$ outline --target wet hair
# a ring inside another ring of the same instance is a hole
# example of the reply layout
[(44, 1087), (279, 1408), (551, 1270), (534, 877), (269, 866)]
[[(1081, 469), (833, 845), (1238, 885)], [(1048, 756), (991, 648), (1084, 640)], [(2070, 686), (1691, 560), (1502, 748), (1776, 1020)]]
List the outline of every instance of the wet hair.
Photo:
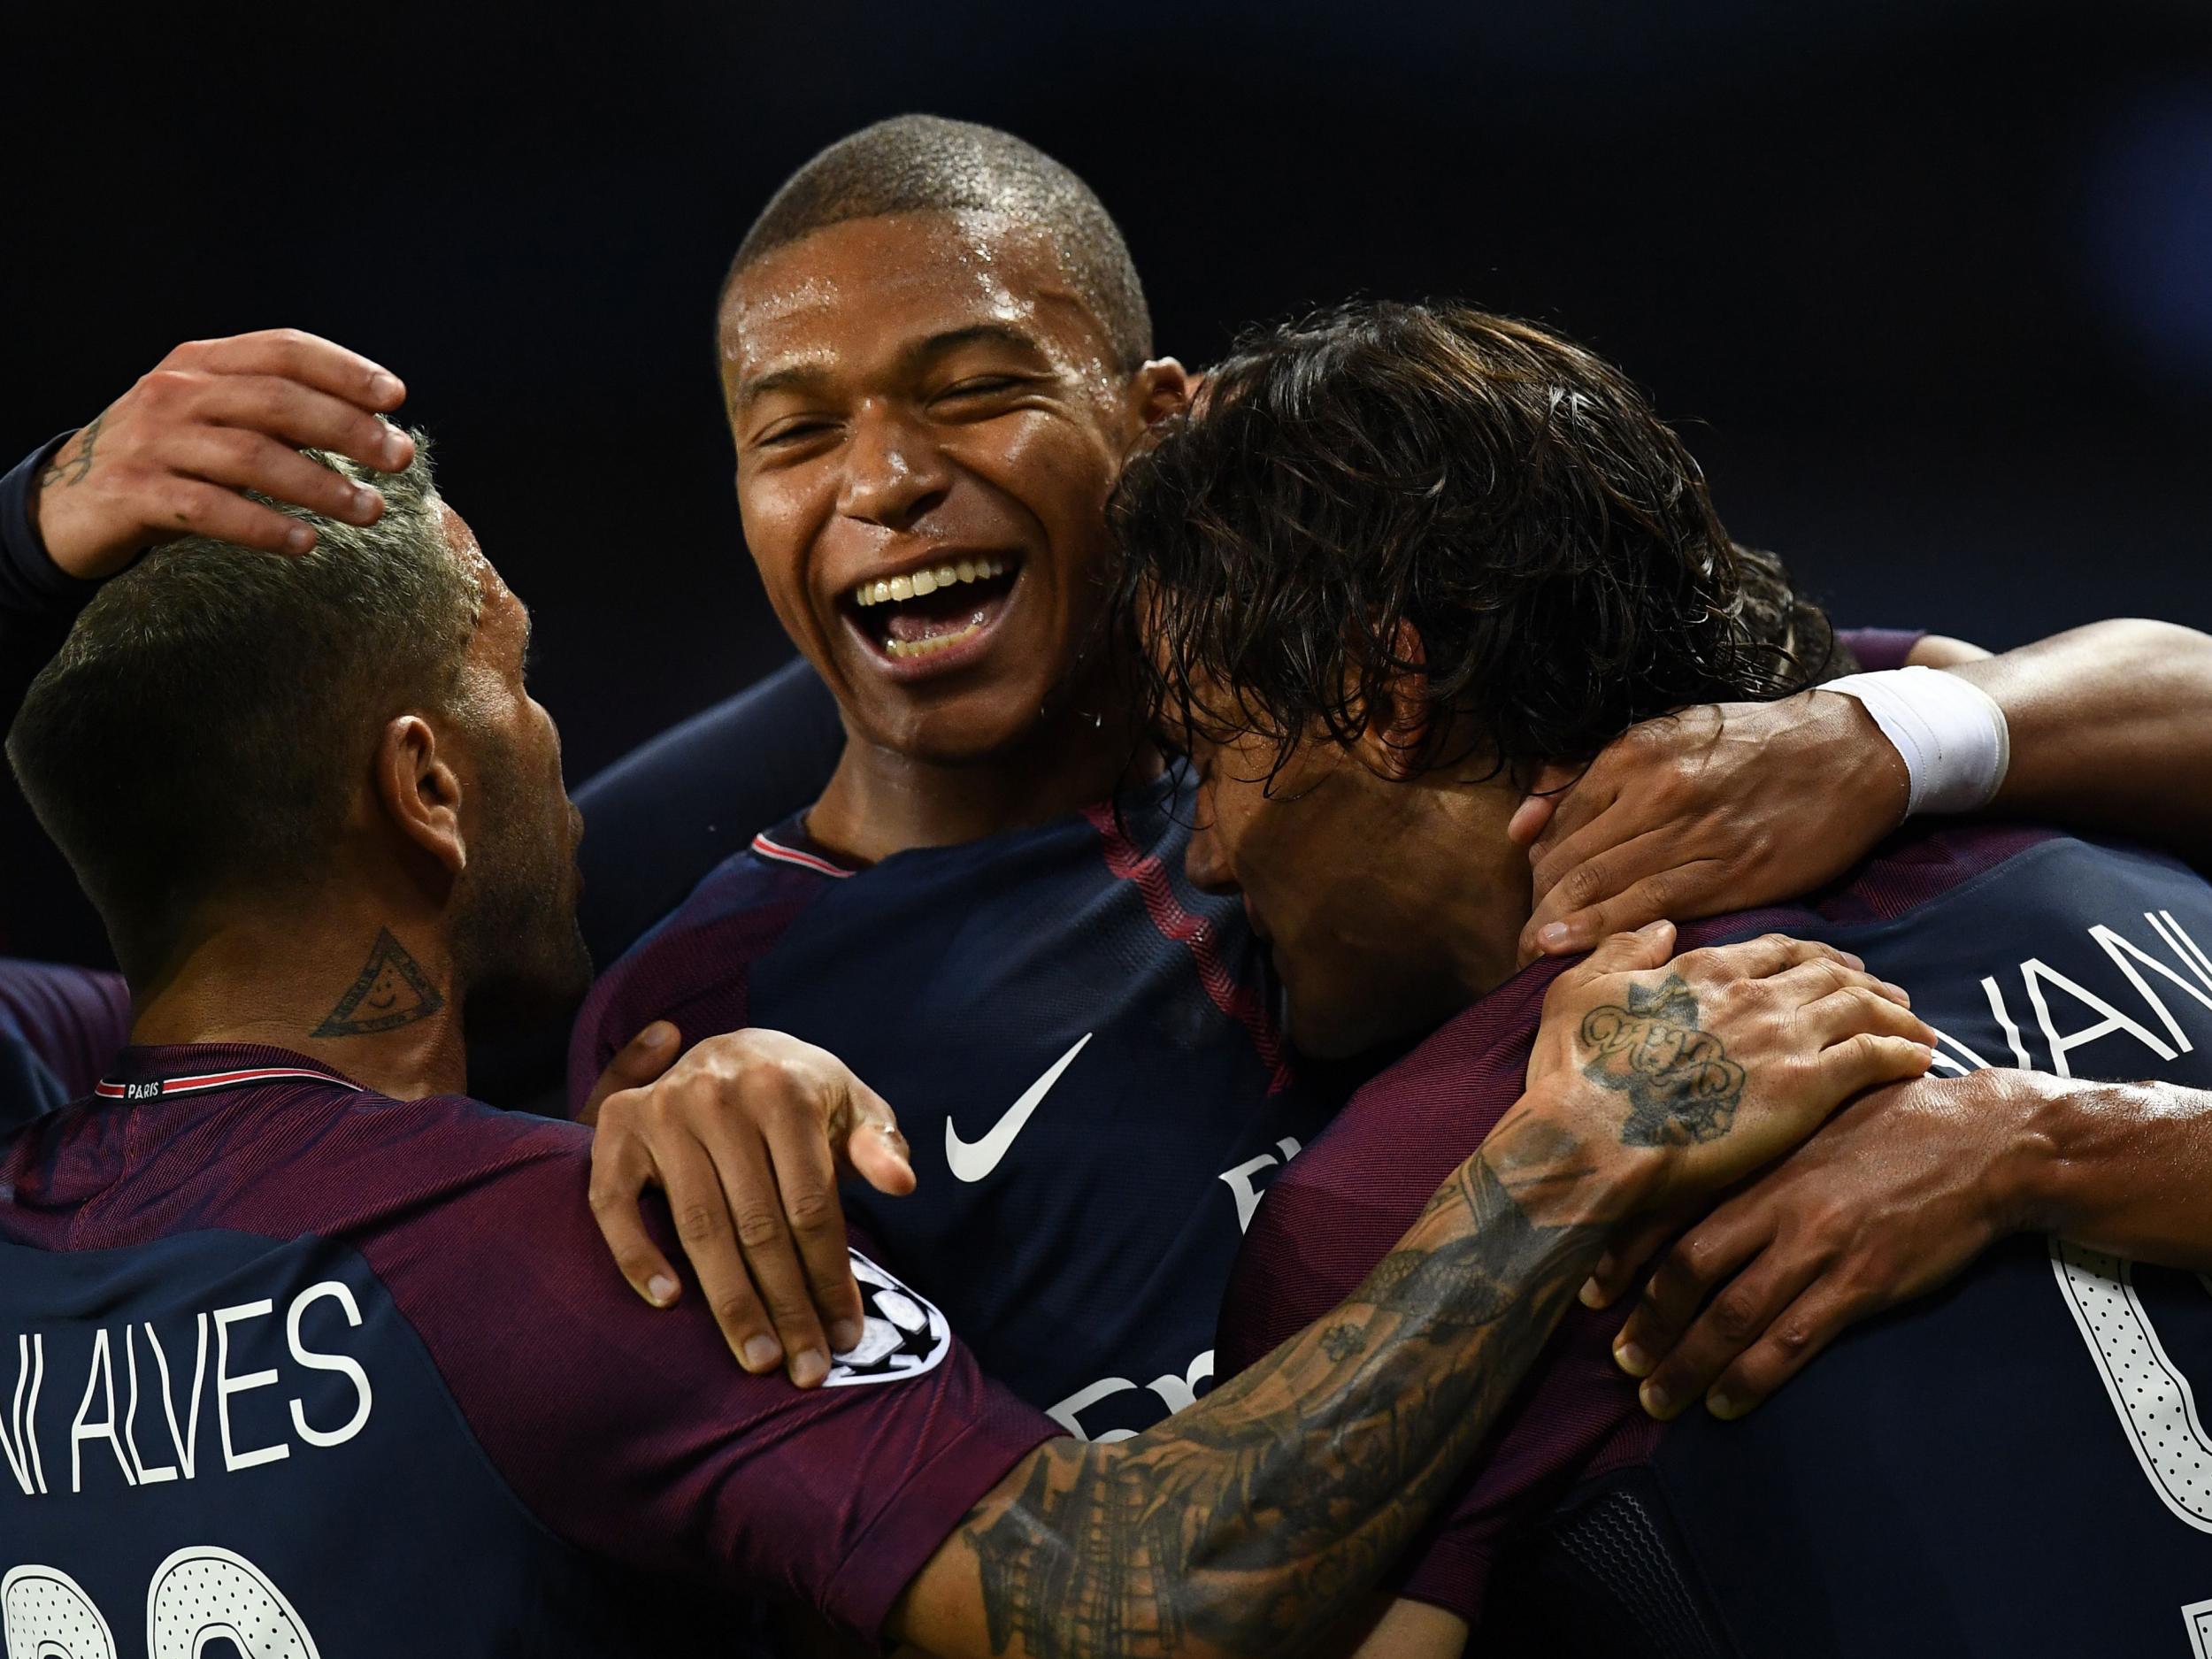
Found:
[[(1411, 757), (1416, 772), (1479, 757), (1495, 771), (1586, 761), (1632, 724), (1699, 701), (1778, 698), (1844, 669), (1826, 617), (1796, 594), (1778, 558), (1733, 544), (1715, 512), (1700, 466), (1628, 380), (1595, 355), (1532, 325), (1452, 303), (1356, 303), (1247, 334), (1208, 379), (1197, 404), (1125, 472), (1110, 511), (1125, 555), (1117, 611), (1162, 728), (1261, 733), (1276, 743), (1275, 772), (1317, 730), (1348, 746), (1361, 735), (1386, 680), (1417, 669), (1431, 717)], [(1418, 634), (1418, 661), (1401, 648), (1401, 623)]]
[(1069, 169), (1020, 138), (987, 127), (923, 115), (905, 115), (876, 123), (832, 144), (807, 162), (779, 189), (744, 237), (722, 289), (723, 301), (739, 277), (759, 259), (817, 231), (851, 220), (905, 212), (985, 211), (1004, 215), (1039, 234), (1056, 250), (1071, 281), (1107, 333), (1123, 371), (1133, 372), (1152, 356), (1152, 326), (1145, 294), (1119, 227), (1090, 188)]
[(416, 433), (416, 458), (403, 473), (388, 476), (316, 450), (309, 457), (384, 495), (386, 511), (365, 528), (287, 507), (319, 531), (311, 553), (289, 557), (191, 536), (157, 549), (102, 588), (29, 690), (7, 739), (7, 754), (27, 797), (101, 912), (124, 970), (142, 980), (165, 966), (194, 911), (209, 900), (239, 890), (277, 891), (314, 879), (326, 864), (387, 718), (408, 707), (446, 708), (456, 693), (482, 602), (478, 580), (446, 541), (426, 437)]

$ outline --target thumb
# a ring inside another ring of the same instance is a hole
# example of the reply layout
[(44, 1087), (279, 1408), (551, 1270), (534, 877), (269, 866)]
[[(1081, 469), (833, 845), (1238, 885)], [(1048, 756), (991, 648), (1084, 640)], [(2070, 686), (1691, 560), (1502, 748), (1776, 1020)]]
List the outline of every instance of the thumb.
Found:
[(1597, 972), (1628, 972), (1656, 968), (1664, 964), (1672, 956), (1677, 933), (1674, 923), (1662, 918), (1632, 932), (1613, 933), (1596, 946), (1585, 966)]
[(855, 1078), (850, 1087), (849, 1113), (842, 1150), (844, 1160), (854, 1171), (886, 1194), (902, 1196), (910, 1193), (917, 1184), (907, 1141), (899, 1129), (894, 1111), (882, 1098)]
[(669, 1069), (680, 1054), (681, 1034), (672, 1023), (661, 1019), (649, 1025), (613, 1056), (595, 1084), (577, 1118), (585, 1125), (595, 1125), (606, 1099), (615, 1093), (652, 1083)]

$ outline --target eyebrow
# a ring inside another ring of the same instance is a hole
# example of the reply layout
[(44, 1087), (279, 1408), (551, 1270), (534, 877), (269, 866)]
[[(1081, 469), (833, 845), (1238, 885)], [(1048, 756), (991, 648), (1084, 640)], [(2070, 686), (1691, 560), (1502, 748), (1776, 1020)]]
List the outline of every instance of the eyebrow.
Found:
[[(1042, 357), (1042, 348), (1032, 334), (1005, 323), (987, 322), (935, 334), (906, 348), (900, 353), (900, 367), (910, 372), (968, 344), (995, 343)], [(795, 365), (749, 379), (741, 384), (737, 402), (741, 410), (778, 392), (809, 389), (825, 384), (830, 377), (826, 370), (818, 365)]]

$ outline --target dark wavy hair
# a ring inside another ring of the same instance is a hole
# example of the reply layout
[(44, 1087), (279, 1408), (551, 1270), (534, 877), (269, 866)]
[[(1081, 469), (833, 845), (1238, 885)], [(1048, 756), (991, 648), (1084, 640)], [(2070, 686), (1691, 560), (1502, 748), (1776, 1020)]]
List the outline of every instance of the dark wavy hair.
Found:
[[(1700, 466), (1624, 375), (1592, 353), (1532, 325), (1459, 305), (1360, 302), (1247, 334), (1209, 378), (1198, 403), (1126, 471), (1111, 509), (1125, 557), (1116, 609), (1161, 725), (1261, 733), (1278, 743), (1275, 770), (1317, 729), (1348, 745), (1360, 736), (1388, 678), (1418, 670), (1433, 717), (1411, 760), (1417, 771), (1484, 757), (1496, 770), (1586, 761), (1632, 723), (1699, 702), (1788, 695), (1849, 666), (1823, 612), (1796, 595), (1778, 558), (1733, 544), (1715, 512)], [(1418, 634), (1419, 661), (1400, 654), (1401, 623)]]

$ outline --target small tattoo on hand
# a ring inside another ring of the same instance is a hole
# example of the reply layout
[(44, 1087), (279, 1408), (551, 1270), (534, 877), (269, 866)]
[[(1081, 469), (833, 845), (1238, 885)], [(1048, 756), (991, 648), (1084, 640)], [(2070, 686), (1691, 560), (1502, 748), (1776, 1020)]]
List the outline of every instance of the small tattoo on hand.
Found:
[(104, 411), (83, 427), (73, 441), (75, 454), (68, 454), (72, 445), (66, 444), (39, 472), (36, 482), (41, 489), (54, 483), (66, 488), (82, 482), (94, 463), (95, 447), (105, 419)]
[(1631, 987), (1624, 1004), (1605, 1004), (1585, 1015), (1579, 1040), (1593, 1056), (1584, 1065), (1584, 1075), (1602, 1087), (1627, 1094), (1632, 1110), (1619, 1133), (1623, 1144), (1642, 1146), (1678, 1145), (1717, 1140), (1729, 1132), (1747, 1079), (1743, 1066), (1729, 1059), (1721, 1039), (1699, 1028), (1698, 999), (1679, 975), (1671, 974), (1654, 990)]

